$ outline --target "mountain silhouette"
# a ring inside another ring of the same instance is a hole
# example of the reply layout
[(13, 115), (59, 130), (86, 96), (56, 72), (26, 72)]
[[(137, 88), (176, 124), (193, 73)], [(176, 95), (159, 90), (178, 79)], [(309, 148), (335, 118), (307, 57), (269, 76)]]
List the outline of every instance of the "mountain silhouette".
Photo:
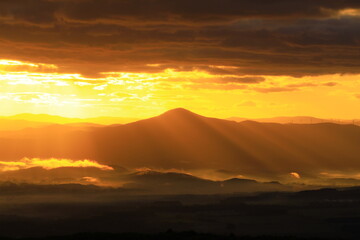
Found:
[(263, 123), (249, 121), (237, 122), (201, 116), (185, 109), (177, 108), (155, 117), (123, 125), (115, 125), (100, 127), (81, 128), (66, 126), (66, 128), (49, 126), (44, 128), (32, 129), (30, 133), (25, 131), (16, 131), (12, 136), (0, 134), (0, 143), (2, 147), (0, 154), (0, 160), (14, 160), (24, 157), (85, 159), (92, 159), (104, 164), (123, 167), (132, 169), (146, 167), (153, 169), (171, 169), (224, 170), (251, 177), (256, 176), (274, 178), (287, 175), (292, 172), (296, 172), (303, 176), (317, 176), (320, 172), (333, 171), (360, 171), (359, 155), (360, 127), (353, 125), (340, 125), (331, 123), (309, 124), (285, 124)]
[(111, 171), (103, 171), (97, 168), (89, 167), (84, 168), (70, 167), (63, 167), (47, 170), (40, 167), (31, 167), (33, 168), (23, 169), (16, 171), (9, 171), (0, 173), (0, 190), (2, 183), (17, 183), (57, 185), (60, 184), (80, 184), (87, 185), (92, 184), (104, 186), (110, 186), (114, 188), (120, 188), (133, 191), (133, 193), (144, 194), (210, 194), (248, 192), (277, 191), (288, 191), (293, 189), (291, 187), (277, 183), (271, 182), (259, 182), (255, 180), (235, 178), (222, 181), (218, 181), (200, 178), (187, 173), (171, 172), (161, 172), (149, 170), (131, 171), (124, 169), (118, 168)]
[(14, 131), (21, 130), (27, 128), (37, 128), (52, 125), (52, 123), (46, 122), (39, 122), (23, 120), (14, 119), (0, 118), (0, 131)]
[(325, 119), (308, 116), (298, 116), (288, 117), (284, 116), (286, 117), (282, 117), (262, 118), (250, 119), (238, 117), (231, 117), (226, 119), (229, 120), (239, 122), (250, 120), (263, 123), (271, 123), (292, 124), (312, 124), (325, 123), (346, 124), (351, 124), (360, 125), (360, 121), (357, 119), (352, 120), (340, 119), (341, 120), (334, 119)]
[(126, 188), (142, 190), (149, 193), (156, 194), (213, 194), (226, 193), (249, 192), (276, 191), (283, 191), (290, 190), (290, 188), (281, 184), (272, 182), (264, 182), (264, 183), (249, 179), (242, 179), (236, 178), (223, 181), (215, 181), (199, 178), (188, 174), (172, 172), (166, 172), (147, 171), (143, 172), (138, 172), (128, 175), (126, 178), (129, 182), (122, 187)]

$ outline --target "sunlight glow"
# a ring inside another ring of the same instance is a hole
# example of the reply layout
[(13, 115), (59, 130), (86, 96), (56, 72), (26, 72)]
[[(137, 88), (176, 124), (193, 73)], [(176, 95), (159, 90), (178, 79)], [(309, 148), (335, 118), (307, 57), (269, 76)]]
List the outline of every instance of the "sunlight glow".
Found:
[(299, 173), (295, 172), (291, 172), (290, 174), (293, 178), (300, 179), (301, 177)]
[(30, 168), (37, 167), (41, 167), (47, 170), (64, 167), (91, 167), (98, 168), (102, 170), (113, 170), (113, 168), (109, 166), (100, 164), (95, 161), (86, 159), (84, 160), (56, 159), (58, 158), (45, 159), (35, 158), (24, 158), (19, 161), (13, 162), (0, 161), (0, 172), (13, 171)]
[[(312, 76), (297, 78), (286, 76), (260, 76), (221, 74), (211, 73), (201, 69), (192, 69), (188, 71), (177, 71), (170, 68), (157, 72), (103, 72), (97, 77), (86, 77), (78, 73), (62, 73), (57, 66), (49, 64), (30, 63), (3, 59), (0, 63), (0, 103), (2, 107), (0, 115), (14, 115), (24, 113), (47, 114), (79, 118), (91, 118), (103, 116), (133, 118), (137, 119), (151, 117), (173, 108), (181, 107), (189, 109), (203, 115), (222, 118), (226, 118), (234, 116), (250, 118), (256, 118), (280, 116), (309, 115), (324, 118), (360, 118), (360, 113), (352, 111), (358, 105), (360, 89), (359, 75), (340, 75)], [(209, 68), (223, 69), (230, 72), (236, 68), (232, 66), (210, 65)], [(315, 97), (317, 101), (310, 104), (308, 100)], [(333, 107), (339, 109), (334, 117)], [(149, 64), (158, 68), (161, 64)]]
[(358, 173), (351, 173), (335, 172), (337, 173), (331, 172), (321, 172), (320, 175), (327, 178), (331, 178), (344, 179), (356, 179), (360, 180), (360, 174)]
[(55, 70), (59, 68), (55, 65), (51, 64), (37, 63), (33, 63), (18, 61), (14, 60), (0, 59), (0, 71), (7, 67), (20, 67), (18, 68), (14, 68), (20, 70), (22, 66), (23, 68), (24, 66), (24, 70), (28, 69), (32, 69), (32, 70), (36, 69), (40, 69), (45, 70), (43, 69), (51, 70)]
[(360, 16), (360, 9), (343, 9), (345, 10), (341, 10), (339, 13), (340, 16), (352, 16), (352, 17), (356, 16)]

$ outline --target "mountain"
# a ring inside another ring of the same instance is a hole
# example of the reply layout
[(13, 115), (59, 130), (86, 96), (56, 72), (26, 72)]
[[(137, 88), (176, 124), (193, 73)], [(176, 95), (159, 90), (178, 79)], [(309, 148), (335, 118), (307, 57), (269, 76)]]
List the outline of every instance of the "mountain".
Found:
[(273, 176), (281, 174), (287, 174), (291, 172), (309, 173), (328, 170), (340, 170), (346, 168), (359, 168), (360, 164), (356, 159), (360, 152), (358, 145), (360, 138), (360, 128), (353, 125), (340, 125), (327, 123), (308, 125), (285, 125), (247, 121), (240, 123), (201, 116), (190, 112), (184, 109), (175, 109), (154, 118), (144, 120), (118, 127), (108, 127), (95, 130), (94, 137), (98, 149), (96, 159), (112, 163), (120, 162), (124, 165), (132, 167), (146, 166), (154, 168), (183, 168), (224, 169), (236, 171), (240, 174), (251, 175)]
[[(60, 184), (73, 183), (90, 184), (88, 183), (97, 184), (106, 184), (111, 185), (110, 182), (113, 183), (120, 176), (126, 172), (125, 170), (121, 169), (117, 169), (113, 171), (104, 171), (97, 168), (91, 167), (62, 167), (51, 169), (45, 169), (41, 167), (34, 167), (30, 168), (3, 172), (0, 172), (0, 178), (2, 182), (15, 182), (37, 184)], [(102, 180), (100, 183), (100, 179)]]
[(344, 120), (328, 119), (324, 119), (307, 116), (296, 116), (292, 117), (279, 117), (267, 118), (249, 119), (237, 117), (231, 117), (226, 119), (229, 120), (239, 122), (250, 120), (257, 121), (255, 122), (270, 123), (291, 124), (312, 124), (325, 123), (346, 124), (351, 124), (360, 125), (360, 120)]
[(56, 131), (51, 127), (38, 129), (34, 129), (32, 133), (20, 134), (25, 131), (18, 131), (16, 136), (11, 137), (0, 134), (0, 143), (2, 147), (0, 154), (0, 159), (7, 161), (11, 159), (15, 160), (25, 157), (85, 159), (93, 159), (103, 164), (119, 166), (132, 169), (146, 167), (154, 169), (214, 170), (221, 170), (230, 171), (243, 176), (271, 179), (290, 177), (290, 173), (295, 172), (302, 177), (317, 177), (324, 172), (355, 172), (360, 170), (359, 154), (360, 127), (353, 125), (342, 125), (330, 123), (310, 124), (285, 124), (263, 123), (249, 121), (237, 122), (205, 117), (191, 112), (185, 109), (174, 109), (156, 117), (122, 125), (96, 127), (84, 129), (70, 128), (66, 131), (60, 128)]
[(104, 186), (118, 187), (142, 194), (212, 194), (227, 193), (246, 192), (279, 191), (285, 191), (294, 190), (290, 187), (274, 182), (259, 182), (254, 180), (237, 178), (221, 181), (217, 181), (196, 177), (190, 174), (174, 172), (142, 171), (131, 171), (121, 168), (117, 168), (111, 171), (105, 171), (92, 167), (61, 167), (48, 170), (40, 167), (34, 167), (15, 171), (0, 172), (0, 190), (1, 188), (1, 183), (7, 182), (12, 183), (21, 183), (46, 185), (63, 184), (76, 184)]
[(172, 172), (166, 172), (146, 171), (144, 172), (137, 172), (129, 175), (125, 178), (130, 182), (122, 186), (125, 188), (141, 190), (148, 193), (165, 194), (212, 194), (246, 192), (280, 191), (288, 191), (292, 188), (273, 182), (264, 182), (264, 183), (248, 179), (240, 179), (236, 178), (223, 181), (215, 181), (199, 178), (188, 174)]
[(16, 131), (25, 129), (30, 128), (39, 128), (48, 127), (52, 125), (60, 124), (64, 124), (68, 126), (82, 128), (93, 127), (97, 127), (104, 126), (99, 124), (93, 123), (89, 120), (85, 119), (81, 121), (83, 119), (75, 119), (65, 118), (43, 114), (36, 115), (32, 114), (21, 114), (16, 116), (6, 117), (0, 117), (0, 131)]
[(12, 119), (0, 118), (0, 131), (14, 131), (21, 130), (27, 128), (37, 128), (51, 125), (53, 123), (45, 122), (39, 122), (23, 120)]

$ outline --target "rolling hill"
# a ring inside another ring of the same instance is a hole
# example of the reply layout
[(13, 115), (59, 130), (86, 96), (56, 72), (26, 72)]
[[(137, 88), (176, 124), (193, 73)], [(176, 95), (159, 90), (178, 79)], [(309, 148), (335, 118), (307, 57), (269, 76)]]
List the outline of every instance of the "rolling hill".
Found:
[(338, 119), (325, 119), (308, 116), (299, 116), (287, 117), (283, 117), (261, 118), (253, 119), (249, 119), (238, 117), (231, 117), (226, 119), (229, 120), (239, 122), (250, 120), (263, 123), (271, 123), (290, 124), (312, 124), (325, 123), (346, 124), (351, 124), (360, 125), (360, 120), (356, 119), (352, 120)]
[(0, 157), (3, 161), (20, 159), (24, 157), (85, 159), (92, 159), (104, 164), (135, 169), (145, 167), (153, 169), (171, 169), (228, 171), (246, 176), (275, 179), (288, 175), (292, 172), (296, 172), (305, 177), (317, 177), (320, 173), (334, 171), (355, 172), (360, 170), (359, 155), (360, 127), (353, 125), (342, 125), (330, 123), (310, 124), (285, 124), (261, 123), (250, 121), (237, 122), (205, 117), (191, 112), (185, 109), (174, 109), (156, 117), (127, 124), (83, 129), (74, 127), (60, 128), (46, 127), (33, 130), (25, 135), (24, 131), (16, 131), (9, 135), (0, 134), (0, 141), (1, 147)]

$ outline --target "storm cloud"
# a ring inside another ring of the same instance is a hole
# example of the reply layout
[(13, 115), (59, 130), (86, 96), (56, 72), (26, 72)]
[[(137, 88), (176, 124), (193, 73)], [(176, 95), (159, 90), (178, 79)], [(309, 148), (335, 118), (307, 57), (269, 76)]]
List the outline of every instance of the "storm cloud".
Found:
[(5, 0), (0, 2), (0, 54), (2, 58), (53, 64), (60, 66), (56, 71), (81, 73), (87, 76), (98, 76), (103, 72), (159, 72), (169, 68), (181, 71), (190, 71), (196, 69), (219, 75), (243, 76), (248, 75), (289, 75), (297, 77), (312, 75), (360, 73), (360, 17), (356, 10), (360, 8), (360, 1), (339, 1), (331, 0), (307, 1), (299, 0), (291, 1), (277, 0), (273, 1), (257, 0), (253, 1), (237, 0), (200, 0), (196, 1), (182, 0), (169, 1), (161, 0), (119, 0), (77, 0), (73, 1), (63, 0)]

